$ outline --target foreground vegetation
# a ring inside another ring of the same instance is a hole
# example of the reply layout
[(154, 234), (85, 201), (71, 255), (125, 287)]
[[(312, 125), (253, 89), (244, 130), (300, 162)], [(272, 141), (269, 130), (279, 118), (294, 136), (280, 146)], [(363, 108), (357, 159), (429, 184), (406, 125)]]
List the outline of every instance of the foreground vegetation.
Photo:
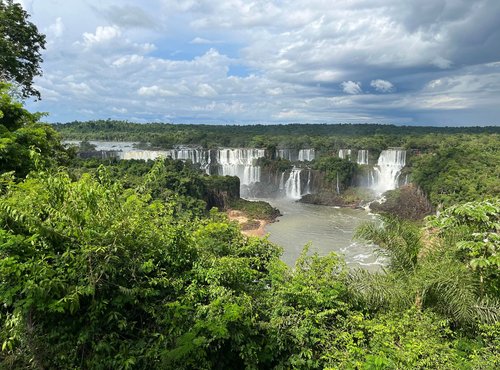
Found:
[[(500, 199), (494, 196), (481, 201), (476, 198), (498, 192), (494, 178), (478, 176), (473, 179), (484, 182), (472, 188), (453, 185), (437, 189), (433, 187), (441, 178), (452, 179), (461, 162), (440, 144), (416, 162), (432, 164), (433, 176), (421, 173), (422, 188), (430, 194), (443, 195), (442, 205), (453, 204), (424, 222), (424, 227), (387, 216), (381, 226), (365, 225), (358, 236), (374, 241), (389, 259), (385, 273), (372, 274), (362, 270), (349, 270), (335, 253), (326, 257), (310, 256), (306, 248), (292, 270), (279, 260), (281, 249), (265, 239), (243, 236), (237, 225), (209, 205), (210, 201), (235, 189), (238, 179), (203, 176), (189, 165), (174, 161), (105, 163), (75, 160), (73, 151), (64, 149), (57, 133), (14, 100), (7, 85), (0, 84), (0, 368), (11, 369), (465, 369), (495, 369), (500, 367), (499, 249), (500, 241)], [(499, 165), (491, 161), (499, 150), (483, 135), (471, 136), (484, 144), (479, 162), (471, 154), (468, 166), (481, 170)], [(23, 21), (26, 17), (19, 5), (0, 0), (0, 20), (12, 12)], [(12, 38), (3, 36), (10, 29), (2, 22), (2, 48)], [(26, 82), (24, 92), (33, 94), (31, 80)], [(27, 30), (36, 35), (36, 27), (26, 23)], [(11, 79), (16, 80), (18, 70), (14, 65)], [(318, 166), (341, 166), (323, 161)], [(472, 202), (454, 204), (464, 197)], [(36, 39), (43, 48), (43, 38)]]
[[(391, 256), (390, 271), (384, 275), (370, 275), (364, 272), (348, 272), (338, 257), (303, 256), (292, 271), (279, 261), (279, 249), (264, 239), (243, 237), (236, 225), (229, 223), (221, 214), (193, 218), (193, 213), (178, 211), (189, 207), (169, 197), (152, 200), (155, 187), (151, 176), (137, 189), (124, 189), (120, 183), (113, 182), (103, 167), (96, 176), (85, 175), (75, 182), (63, 171), (38, 171), (22, 182), (4, 181), (0, 205), (1, 249), (0, 274), (2, 365), (11, 368), (353, 368), (493, 368), (499, 364), (498, 341), (500, 332), (498, 305), (493, 299), (498, 293), (498, 256), (490, 251), (498, 240), (500, 202), (486, 202), (455, 208), (433, 220), (435, 249), (424, 252), (416, 229), (410, 225), (390, 224), (389, 236), (380, 236), (375, 229), (368, 235)], [(458, 229), (467, 235), (481, 234), (454, 244)], [(152, 173), (163, 165), (159, 162)]]
[[(16, 108), (23, 119), (4, 125), (1, 156), (28, 153), (19, 162), (2, 160), (0, 212), (0, 366), (7, 368), (164, 368), (187, 369), (212, 368), (311, 369), (334, 368), (395, 369), (402, 368), (485, 369), (499, 367), (500, 312), (498, 307), (500, 202), (496, 199), (452, 207), (428, 221), (424, 229), (403, 221), (387, 219), (382, 230), (368, 225), (359, 234), (377, 243), (391, 261), (385, 274), (348, 270), (338, 256), (317, 257), (305, 251), (292, 270), (279, 260), (280, 248), (263, 239), (243, 236), (237, 225), (216, 211), (207, 213), (206, 190), (226, 183), (213, 177), (209, 180), (187, 164), (164, 159), (155, 163), (79, 161), (61, 147), (52, 128), (42, 125), (4, 94), (2, 111)], [(16, 141), (20, 131), (39, 140)]]

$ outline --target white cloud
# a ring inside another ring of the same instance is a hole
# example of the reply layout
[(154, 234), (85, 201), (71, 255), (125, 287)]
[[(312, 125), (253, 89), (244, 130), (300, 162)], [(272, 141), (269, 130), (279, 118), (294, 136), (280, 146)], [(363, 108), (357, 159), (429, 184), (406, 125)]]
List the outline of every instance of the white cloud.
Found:
[(95, 33), (90, 33), (86, 32), (82, 34), (83, 40), (83, 45), (86, 47), (90, 47), (96, 44), (107, 43), (111, 41), (120, 37), (121, 33), (120, 29), (116, 26), (98, 26), (95, 31)]
[(268, 95), (275, 96), (282, 95), (283, 93), (283, 89), (279, 87), (275, 87), (277, 88), (270, 88), (266, 90), (266, 92)]
[(468, 107), (468, 103), (467, 103), (466, 99), (444, 95), (436, 96), (428, 99), (423, 99), (420, 104), (422, 108), (443, 110), (447, 110), (464, 109)]
[(112, 107), (111, 110), (112, 112), (120, 114), (125, 114), (129, 111), (125, 108)]
[(217, 92), (215, 91), (213, 87), (206, 83), (203, 83), (199, 85), (196, 91), (196, 96), (207, 98), (206, 97), (213, 97), (217, 96)]
[(322, 82), (333, 82), (338, 81), (342, 74), (336, 71), (326, 70), (320, 70), (315, 74), (314, 79), (315, 81)]
[(214, 42), (212, 41), (204, 38), (198, 37), (196, 37), (189, 42), (192, 44), (211, 44)]
[(101, 118), (121, 114), (132, 119), (151, 121), (166, 119), (188, 122), (263, 122), (292, 120), (310, 122), (349, 122), (379, 120), (386, 122), (409, 122), (423, 112), (449, 113), (454, 110), (475, 109), (479, 116), (488, 110), (495, 120), (499, 118), (500, 73), (497, 69), (500, 59), (498, 18), (500, 2), (493, 0), (464, 1), (422, 0), (417, 3), (392, 0), (357, 0), (336, 2), (334, 6), (323, 0), (300, 1), (229, 0), (218, 2), (206, 0), (154, 0), (143, 2), (128, 0), (87, 0), (83, 3), (58, 0), (24, 0), (23, 4), (33, 11), (31, 20), (47, 35), (47, 49), (44, 54), (44, 76), (35, 80), (42, 93), (42, 101), (32, 105), (33, 109), (50, 112), (55, 121), (79, 119), (79, 112), (85, 112), (85, 118)]
[(431, 63), (439, 68), (443, 69), (447, 69), (451, 67), (453, 63), (449, 60), (439, 56), (435, 58), (434, 58)]
[(77, 83), (73, 82), (69, 82), (67, 85), (69, 91), (70, 91), (77, 95), (87, 95), (92, 93), (92, 90), (87, 83), (83, 82)]
[(349, 81), (345, 81), (341, 83), (342, 88), (345, 93), (354, 95), (357, 94), (361, 94), (362, 92), (361, 83), (359, 82)]
[(124, 4), (118, 5), (111, 5), (107, 8), (95, 7), (97, 13), (104, 16), (112, 23), (124, 28), (150, 28), (154, 29), (158, 27), (158, 22), (149, 13), (139, 6)]
[(170, 90), (163, 88), (158, 87), (160, 86), (154, 85), (152, 86), (147, 86), (149, 87), (144, 86), (140, 87), (137, 92), (140, 96), (151, 97), (168, 97), (174, 96), (178, 95), (174, 92)]
[(394, 91), (395, 87), (394, 86), (391, 82), (385, 80), (379, 79), (375, 80), (371, 80), (370, 84), (376, 91), (385, 93)]
[(52, 36), (56, 38), (60, 38), (63, 34), (65, 30), (65, 26), (63, 22), (61, 17), (57, 17), (54, 23), (49, 26), (46, 32)]
[(144, 57), (140, 55), (134, 54), (133, 55), (129, 55), (120, 57), (113, 62), (112, 65), (118, 67), (120, 67), (130, 65), (135, 65), (139, 64), (144, 61)]

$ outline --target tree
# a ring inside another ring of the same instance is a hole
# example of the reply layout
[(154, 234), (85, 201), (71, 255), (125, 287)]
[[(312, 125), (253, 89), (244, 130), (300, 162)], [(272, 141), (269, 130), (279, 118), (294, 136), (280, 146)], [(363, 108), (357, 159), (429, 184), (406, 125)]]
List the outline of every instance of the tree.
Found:
[(45, 49), (45, 35), (39, 33), (37, 27), (32, 23), (28, 21), (29, 15), (19, 4), (14, 4), (12, 0), (0, 0), (0, 79), (5, 81), (12, 82), (19, 86), (22, 97), (26, 98), (30, 96), (40, 98), (40, 94), (33, 86), (33, 78), (42, 74), (40, 64), (43, 60), (41, 54), (41, 49)]
[(39, 113), (31, 113), (24, 109), (21, 103), (14, 101), (7, 91), (9, 87), (0, 81), (0, 173), (13, 171), (16, 177), (20, 178), (24, 177), (32, 170), (37, 167), (55, 165), (60, 165), (66, 163), (69, 159), (70, 152), (66, 151), (60, 141), (59, 135), (53, 128), (46, 124), (39, 123), (39, 119), (43, 115)]
[(325, 178), (333, 183), (337, 181), (340, 183), (342, 188), (347, 188), (352, 182), (354, 176), (358, 168), (357, 164), (349, 160), (336, 157), (322, 157), (315, 163), (314, 168), (321, 171), (325, 173)]
[(500, 265), (498, 255), (498, 216), (500, 208), (498, 198), (479, 202), (473, 202), (455, 206), (428, 220), (426, 229), (421, 229), (407, 221), (384, 215), (382, 225), (367, 224), (358, 230), (358, 236), (377, 244), (389, 259), (388, 274), (352, 273), (352, 292), (362, 301), (373, 307), (404, 306), (412, 303), (420, 309), (430, 309), (455, 323), (464, 327), (477, 327), (480, 323), (495, 324), (500, 319), (500, 306), (498, 300), (498, 269)]

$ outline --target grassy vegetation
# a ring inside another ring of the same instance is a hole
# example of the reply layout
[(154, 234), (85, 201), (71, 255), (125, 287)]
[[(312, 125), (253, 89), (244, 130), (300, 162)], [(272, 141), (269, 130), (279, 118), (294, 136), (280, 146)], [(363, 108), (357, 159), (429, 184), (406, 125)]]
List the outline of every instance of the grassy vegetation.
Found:
[(248, 218), (264, 220), (271, 221), (280, 215), (279, 209), (272, 207), (269, 203), (262, 201), (251, 201), (243, 199), (235, 199), (230, 201), (229, 206), (232, 209), (238, 210), (243, 212)]

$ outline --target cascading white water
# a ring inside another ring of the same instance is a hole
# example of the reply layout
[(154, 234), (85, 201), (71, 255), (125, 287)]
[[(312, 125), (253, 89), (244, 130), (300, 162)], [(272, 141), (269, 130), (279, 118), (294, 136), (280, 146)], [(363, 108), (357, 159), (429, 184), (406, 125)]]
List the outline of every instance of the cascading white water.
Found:
[(276, 157), (288, 160), (293, 162), (298, 161), (302, 162), (307, 161), (311, 161), (315, 159), (315, 149), (301, 149), (297, 151), (296, 149), (277, 149), (276, 152)]
[(130, 160), (143, 160), (147, 161), (150, 160), (154, 160), (160, 157), (166, 158), (169, 157), (175, 159), (175, 154), (172, 150), (165, 151), (143, 150), (132, 150), (128, 151), (119, 152), (119, 159)]
[(297, 150), (293, 149), (279, 149), (277, 150), (276, 151), (276, 157), (279, 158), (288, 160), (293, 162), (298, 160)]
[(357, 157), (357, 164), (362, 165), (368, 165), (368, 157), (369, 153), (368, 150), (358, 150)]
[(280, 179), (279, 188), (279, 190), (284, 190), (285, 186), (284, 175), (285, 177), (285, 172), (282, 172)]
[(377, 164), (374, 168), (373, 177), (373, 181), (371, 187), (377, 194), (381, 194), (389, 190), (392, 190), (398, 187), (398, 181), (400, 173), (406, 162), (406, 151), (395, 149), (381, 151)]
[(339, 158), (344, 159), (351, 159), (351, 149), (339, 149), (338, 156)]
[(302, 169), (294, 167), (291, 171), (288, 179), (285, 184), (285, 193), (287, 198), (294, 199), (300, 199), (301, 197), (301, 182), (300, 175), (302, 171)]
[(311, 184), (312, 174), (310, 169), (308, 169), (308, 176), (306, 186), (304, 193), (305, 194), (311, 194)]
[(261, 149), (231, 149), (227, 148), (225, 149), (219, 149), (216, 154), (217, 162), (220, 165), (219, 170), (219, 175), (227, 176), (225, 175), (240, 177), (240, 185), (249, 185), (256, 182), (260, 182), (260, 178), (261, 172), (260, 167), (255, 164), (257, 159), (265, 156), (265, 150)]
[(186, 148), (177, 148), (179, 149), (174, 149), (162, 151), (148, 150), (132, 150), (120, 152), (119, 157), (120, 159), (129, 160), (135, 159), (136, 160), (154, 160), (160, 157), (169, 157), (173, 159), (181, 160), (185, 161), (190, 160), (192, 163), (199, 164), (201, 168), (205, 170), (206, 173), (209, 173), (210, 155), (209, 151), (200, 149)]
[(298, 160), (303, 162), (306, 161), (311, 161), (315, 159), (315, 149), (300, 149), (298, 155)]
[(182, 160), (187, 161), (185, 160), (190, 160), (192, 163), (199, 164), (202, 169), (209, 175), (210, 155), (210, 151), (206, 150), (199, 149), (185, 148), (180, 148), (172, 150), (175, 154), (175, 159)]

